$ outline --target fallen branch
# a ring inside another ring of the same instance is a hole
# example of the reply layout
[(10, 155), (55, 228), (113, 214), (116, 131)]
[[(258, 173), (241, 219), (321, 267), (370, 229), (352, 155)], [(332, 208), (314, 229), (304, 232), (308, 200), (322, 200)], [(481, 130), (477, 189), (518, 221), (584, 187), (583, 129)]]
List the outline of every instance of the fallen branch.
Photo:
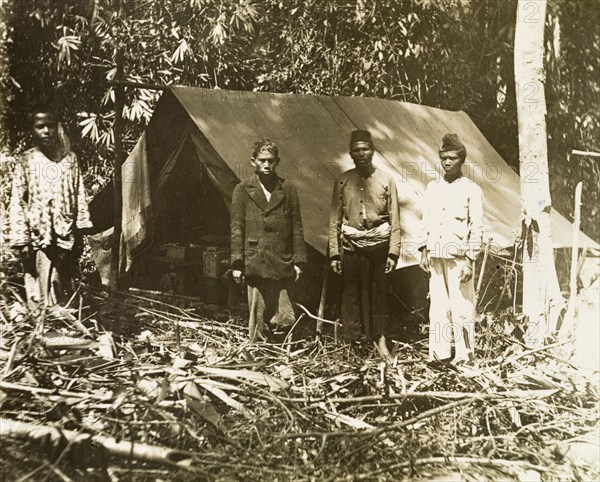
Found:
[(399, 463), (365, 474), (358, 475), (355, 480), (363, 480), (370, 479), (376, 475), (384, 473), (388, 474), (392, 470), (406, 468), (413, 466), (431, 464), (447, 464), (451, 463), (460, 464), (475, 464), (499, 467), (504, 468), (516, 468), (539, 471), (540, 472), (547, 472), (547, 468), (543, 466), (532, 464), (525, 461), (498, 459), (468, 457), (430, 457)]
[(468, 404), (476, 400), (474, 399), (467, 399), (449, 403), (440, 407), (428, 410), (408, 420), (394, 424), (370, 430), (364, 430), (356, 432), (341, 431), (333, 432), (309, 432), (282, 434), (275, 437), (284, 439), (291, 438), (316, 438), (337, 437), (368, 436), (377, 436), (383, 433), (399, 430), (407, 427), (425, 419), (429, 418), (460, 406)]
[(541, 347), (528, 350), (515, 356), (506, 359), (501, 363), (504, 364), (514, 362), (524, 357), (537, 353), (550, 350), (564, 345), (571, 342), (567, 340), (565, 341), (561, 341)]
[(49, 315), (56, 317), (69, 324), (81, 332), (90, 337), (94, 337), (91, 332), (79, 319), (69, 312), (67, 308), (63, 308), (57, 305), (50, 309)]
[[(394, 343), (394, 363), (384, 365), (369, 343), (352, 350), (347, 343), (337, 345), (309, 337), (278, 344), (248, 341), (245, 322), (223, 309), (215, 319), (201, 315), (186, 301), (149, 299), (126, 292), (105, 295), (89, 290), (93, 304), (78, 317), (91, 331), (93, 338), (77, 333), (67, 339), (63, 319), (43, 310), (28, 313), (15, 297), (0, 298), (0, 372), (10, 369), (0, 385), (1, 416), (17, 421), (43, 425), (41, 439), (29, 434), (54, 459), (58, 452), (66, 455), (58, 467), (70, 476), (70, 465), (89, 452), (92, 434), (101, 434), (113, 442), (127, 440), (120, 459), (107, 454), (113, 466), (140, 468), (151, 463), (128, 461), (132, 438), (161, 450), (167, 479), (177, 478), (182, 472), (169, 456), (180, 450), (191, 452), (175, 462), (193, 466), (193, 479), (234, 478), (245, 480), (297, 479), (304, 466), (321, 481), (363, 477), (374, 480), (387, 474), (365, 477), (372, 470), (386, 469), (419, 458), (438, 457), (433, 464), (392, 470), (387, 477), (409, 477), (409, 472), (461, 470), (467, 478), (512, 471), (472, 464), (457, 465), (440, 456), (524, 460), (547, 467), (546, 477), (555, 471), (573, 479), (574, 465), (563, 465), (547, 449), (588, 432), (597, 419), (598, 383), (570, 365), (555, 362), (552, 346), (529, 351), (508, 330), (522, 321), (511, 313), (487, 315), (476, 349), (483, 354), (474, 367), (455, 368), (447, 364), (427, 364), (427, 340)], [(56, 427), (67, 428), (82, 417), (88, 442), (69, 447)], [(119, 358), (107, 360), (85, 348), (99, 342)], [(583, 464), (575, 469), (583, 480), (598, 480), (595, 468)], [(17, 451), (17, 458), (8, 460), (18, 475), (22, 472), (19, 462), (31, 460)], [(314, 320), (300, 306), (298, 327)], [(47, 464), (43, 475), (58, 477)], [(515, 476), (525, 473), (520, 464), (514, 468)], [(9, 362), (11, 347), (16, 355), (11, 367)], [(523, 445), (524, 435), (536, 443)], [(7, 447), (17, 444), (16, 439), (8, 438)], [(96, 444), (101, 455), (107, 451)]]
[(0, 418), (0, 437), (5, 441), (5, 437), (32, 438), (32, 435), (56, 435), (64, 437), (69, 444), (73, 444), (89, 440), (102, 446), (111, 455), (173, 466), (182, 469), (192, 471), (198, 470), (193, 465), (198, 462), (193, 453), (175, 450), (164, 447), (129, 441), (121, 440), (97, 434), (92, 435), (68, 430), (60, 430), (56, 427), (52, 427)]
[(200, 386), (232, 408), (238, 411), (248, 418), (254, 418), (255, 414), (250, 410), (245, 407), (242, 403), (229, 396), (226, 392), (217, 386), (210, 380), (204, 380), (198, 379), (194, 382), (186, 382), (184, 389), (184, 393), (189, 396), (201, 401), (203, 400), (202, 395), (196, 386)]
[(4, 377), (6, 377), (11, 372), (17, 351), (18, 346), (21, 341), (21, 337), (17, 337), (13, 344), (9, 353), (7, 361), (5, 365), (3, 373)]
[(327, 319), (317, 316), (311, 313), (306, 307), (301, 304), (296, 302), (295, 304), (304, 311), (306, 315), (315, 320), (322, 323), (330, 324), (336, 326), (340, 325), (340, 322), (338, 321), (327, 320)]
[(53, 389), (48, 389), (6, 382), (0, 380), (0, 390), (9, 390), (18, 391), (44, 395), (57, 396), (68, 398), (72, 398), (91, 399), (106, 402), (114, 399), (113, 395), (100, 396), (92, 393), (74, 392), (65, 390)]
[[(200, 302), (202, 298), (192, 296), (188, 296), (175, 293), (171, 293), (162, 291), (142, 289), (134, 287), (129, 287), (128, 290), (131, 293), (140, 295), (158, 296), (168, 298), (185, 300), (187, 301)], [(139, 297), (151, 302), (160, 301), (149, 298), (145, 298), (144, 296)]]
[(549, 397), (557, 393), (558, 389), (550, 389), (546, 390), (516, 390), (492, 393), (462, 392), (438, 391), (416, 392), (404, 393), (385, 395), (374, 395), (358, 397), (330, 398), (323, 397), (319, 398), (304, 397), (298, 398), (282, 398), (282, 400), (296, 403), (326, 401), (332, 403), (353, 403), (396, 400), (402, 400), (414, 398), (462, 399), (468, 398), (486, 400), (509, 399), (533, 399)]
[(285, 390), (289, 387), (289, 383), (280, 378), (276, 378), (270, 375), (250, 370), (217, 368), (202, 366), (204, 367), (196, 367), (196, 371), (217, 377), (256, 383), (269, 387), (273, 391)]
[(76, 338), (68, 336), (58, 336), (56, 337), (42, 337), (41, 340), (43, 344), (47, 349), (60, 350), (83, 350), (97, 348), (101, 344), (97, 341), (80, 338)]

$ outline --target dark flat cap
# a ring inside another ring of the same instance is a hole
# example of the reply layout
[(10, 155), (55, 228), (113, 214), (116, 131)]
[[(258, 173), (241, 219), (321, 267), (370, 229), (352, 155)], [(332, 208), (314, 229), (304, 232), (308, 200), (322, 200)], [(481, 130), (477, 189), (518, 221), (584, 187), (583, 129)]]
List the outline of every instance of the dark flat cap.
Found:
[(440, 152), (452, 151), (456, 150), (465, 149), (465, 146), (458, 135), (454, 133), (449, 133), (443, 136), (442, 145), (440, 149)]
[(350, 144), (352, 144), (356, 142), (369, 142), (367, 143), (373, 144), (372, 137), (370, 132), (366, 130), (354, 130), (351, 134)]

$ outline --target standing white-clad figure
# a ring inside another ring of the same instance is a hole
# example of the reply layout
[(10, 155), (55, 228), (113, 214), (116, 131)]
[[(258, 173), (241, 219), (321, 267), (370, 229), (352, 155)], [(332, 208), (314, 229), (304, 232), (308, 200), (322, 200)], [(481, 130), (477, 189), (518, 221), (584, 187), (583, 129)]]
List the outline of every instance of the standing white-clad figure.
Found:
[(429, 360), (445, 360), (451, 357), (452, 339), (455, 347), (453, 363), (472, 361), (474, 354), (475, 293), (473, 275), (473, 264), (481, 247), (483, 236), (483, 196), (481, 188), (471, 180), (463, 176), (462, 169), (467, 154), (465, 146), (457, 134), (445, 134), (439, 154), (441, 164), (444, 170), (444, 175), (430, 182), (427, 186), (424, 199), (423, 220), (425, 239), (421, 246), (421, 268), (430, 274), (430, 307)]

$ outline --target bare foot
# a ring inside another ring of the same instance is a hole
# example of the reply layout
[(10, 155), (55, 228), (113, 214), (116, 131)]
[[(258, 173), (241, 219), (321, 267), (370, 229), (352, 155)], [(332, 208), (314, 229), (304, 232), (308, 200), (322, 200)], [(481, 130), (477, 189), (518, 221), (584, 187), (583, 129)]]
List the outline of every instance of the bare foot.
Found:
[(393, 359), (392, 358), (388, 348), (386, 339), (384, 335), (381, 335), (378, 342), (377, 347), (378, 350), (384, 361), (389, 362)]

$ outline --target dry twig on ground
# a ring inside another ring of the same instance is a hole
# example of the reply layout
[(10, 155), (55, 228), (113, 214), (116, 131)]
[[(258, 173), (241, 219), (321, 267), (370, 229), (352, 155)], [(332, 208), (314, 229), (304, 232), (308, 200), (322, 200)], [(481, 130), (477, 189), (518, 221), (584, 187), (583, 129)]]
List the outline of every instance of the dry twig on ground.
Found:
[[(478, 353), (484, 356), (468, 369), (441, 364), (435, 368), (425, 363), (424, 343), (395, 343), (392, 363), (383, 364), (376, 354), (327, 339), (286, 340), (286, 345), (247, 342), (245, 328), (239, 319), (217, 322), (206, 315), (207, 309), (189, 300), (175, 301), (86, 289), (87, 308), (68, 312), (29, 313), (13, 296), (4, 296), (0, 305), (2, 380), (0, 386), (3, 420), (0, 424), (2, 436), (31, 438), (54, 462), (58, 457), (79, 476), (86, 471), (83, 462), (101, 467), (108, 478), (127, 468), (141, 481), (164, 465), (181, 480), (212, 479), (268, 480), (405, 479), (448, 473), (460, 467), (489, 480), (511, 477), (518, 481), (524, 471), (537, 471), (544, 480), (596, 475), (591, 468), (574, 466), (564, 454), (563, 441), (585, 437), (598, 423), (598, 387), (568, 364), (549, 356), (553, 346), (527, 351), (510, 335), (510, 316), (481, 320)], [(65, 465), (52, 465), (68, 477)], [(39, 321), (45, 315), (42, 332)]]

